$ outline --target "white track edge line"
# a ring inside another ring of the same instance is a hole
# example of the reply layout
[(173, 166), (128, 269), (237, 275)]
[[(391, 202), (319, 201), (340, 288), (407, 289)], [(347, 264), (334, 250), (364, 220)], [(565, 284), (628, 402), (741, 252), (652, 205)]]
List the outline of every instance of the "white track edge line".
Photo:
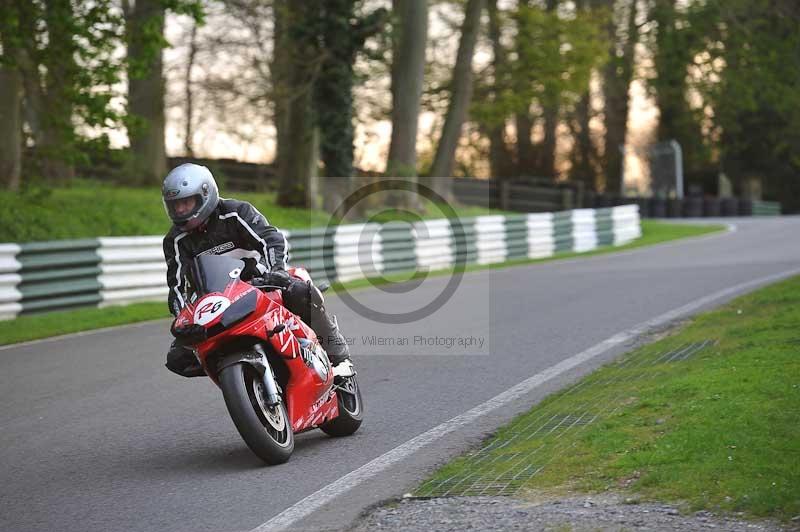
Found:
[(612, 336), (593, 346), (527, 379), (472, 409), (449, 420), (411, 439), (304, 498), (254, 529), (250, 532), (270, 532), (283, 530), (295, 524), (345, 492), (366, 481), (413, 454), (425, 446), (491, 412), (529, 393), (542, 384), (609, 350), (656, 328), (700, 309), (707, 305), (758, 286), (781, 280), (800, 273), (800, 267), (735, 285), (700, 298)]

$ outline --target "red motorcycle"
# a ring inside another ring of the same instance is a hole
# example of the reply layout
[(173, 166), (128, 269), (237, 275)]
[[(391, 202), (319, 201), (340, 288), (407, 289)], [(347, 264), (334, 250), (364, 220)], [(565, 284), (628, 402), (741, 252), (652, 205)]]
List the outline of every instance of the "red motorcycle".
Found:
[[(245, 282), (240, 277), (245, 265), (243, 261), (223, 256), (208, 255), (196, 258), (189, 276), (194, 298), (178, 316), (173, 326), (173, 333), (179, 343), (193, 348), (207, 375), (220, 387), (231, 418), (248, 447), (269, 465), (287, 462), (294, 448), (294, 434), (317, 428), (332, 436), (345, 436), (354, 433), (361, 425), (363, 413), (361, 396), (352, 364), (348, 361), (332, 367), (313, 330), (282, 304), (282, 293), (279, 286)], [(309, 273), (301, 268), (289, 268), (289, 274), (302, 280), (310, 281)]]

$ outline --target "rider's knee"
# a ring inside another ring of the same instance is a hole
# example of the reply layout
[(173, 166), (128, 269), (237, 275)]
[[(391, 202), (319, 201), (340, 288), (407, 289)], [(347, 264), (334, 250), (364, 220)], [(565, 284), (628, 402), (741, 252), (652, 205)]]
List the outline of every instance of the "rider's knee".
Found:
[(283, 292), (283, 300), (284, 304), (288, 309), (301, 317), (304, 321), (308, 322), (311, 316), (323, 308), (324, 303), (324, 299), (319, 289), (310, 282), (298, 280), (294, 280), (290, 286)]

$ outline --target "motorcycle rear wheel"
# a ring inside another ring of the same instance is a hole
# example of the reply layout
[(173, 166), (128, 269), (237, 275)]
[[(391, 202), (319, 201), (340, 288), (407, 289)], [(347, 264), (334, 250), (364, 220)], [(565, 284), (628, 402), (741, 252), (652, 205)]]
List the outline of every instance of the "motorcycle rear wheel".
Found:
[(219, 381), (227, 408), (235, 426), (249, 448), (267, 464), (274, 465), (288, 461), (294, 449), (294, 437), (290, 422), (283, 402), (271, 407), (266, 404), (263, 380), (253, 367), (244, 363), (238, 363), (225, 368), (220, 375)]
[(361, 395), (355, 376), (345, 378), (337, 387), (337, 396), (339, 415), (330, 421), (319, 426), (322, 431), (331, 436), (338, 437), (348, 436), (356, 432), (360, 426), (363, 420), (363, 404)]

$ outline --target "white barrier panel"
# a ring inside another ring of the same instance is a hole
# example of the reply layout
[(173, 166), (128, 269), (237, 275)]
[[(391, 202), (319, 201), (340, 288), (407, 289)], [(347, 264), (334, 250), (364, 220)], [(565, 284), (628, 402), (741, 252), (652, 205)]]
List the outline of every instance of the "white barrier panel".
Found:
[(20, 303), (22, 295), (17, 288), (21, 281), (21, 276), (17, 274), (2, 274), (0, 277), (0, 320), (5, 320), (15, 318), (23, 308)]
[(21, 264), (16, 259), (17, 254), (19, 253), (21, 249), (19, 245), (15, 244), (0, 244), (0, 274), (5, 273), (11, 273), (18, 272), (21, 268)]
[(101, 258), (99, 281), (102, 287), (101, 292), (102, 306), (160, 299), (166, 301), (167, 294), (166, 277), (166, 265), (163, 253), (162, 237), (154, 236), (144, 237), (117, 237), (99, 238), (100, 246), (97, 251)]
[(445, 219), (415, 221), (412, 230), (412, 235), (415, 241), (415, 253), (418, 270), (431, 270), (449, 268), (454, 262), (452, 229), (449, 220)]
[(20, 250), (20, 246), (15, 244), (0, 244), (0, 320), (6, 320), (14, 318), (21, 312), (23, 306), (18, 302), (22, 299), (22, 295), (17, 288), (21, 281), (21, 276), (15, 272), (20, 272), (21, 264), (15, 259)]
[(612, 208), (612, 216), (614, 232), (614, 246), (625, 244), (642, 236), (641, 229), (641, 222), (639, 214), (639, 205), (627, 205)]
[(578, 209), (572, 211), (572, 220), (573, 226), (572, 230), (573, 242), (573, 251), (578, 252), (584, 252), (596, 249), (597, 245), (596, 217), (594, 209)]
[(375, 223), (343, 225), (337, 227), (334, 239), (334, 261), (336, 268), (337, 280), (344, 281), (360, 278), (369, 277), (381, 274), (384, 270), (382, 248), (382, 240), (379, 233), (380, 225)]
[(478, 256), (477, 260), (478, 264), (488, 264), (504, 262), (507, 257), (507, 245), (506, 240), (505, 217), (501, 215), (493, 215), (489, 216), (476, 216), (475, 223), (476, 247), (478, 252)]
[(528, 258), (545, 258), (553, 255), (555, 251), (555, 241), (553, 235), (553, 217), (552, 213), (536, 213), (527, 215), (528, 243)]

